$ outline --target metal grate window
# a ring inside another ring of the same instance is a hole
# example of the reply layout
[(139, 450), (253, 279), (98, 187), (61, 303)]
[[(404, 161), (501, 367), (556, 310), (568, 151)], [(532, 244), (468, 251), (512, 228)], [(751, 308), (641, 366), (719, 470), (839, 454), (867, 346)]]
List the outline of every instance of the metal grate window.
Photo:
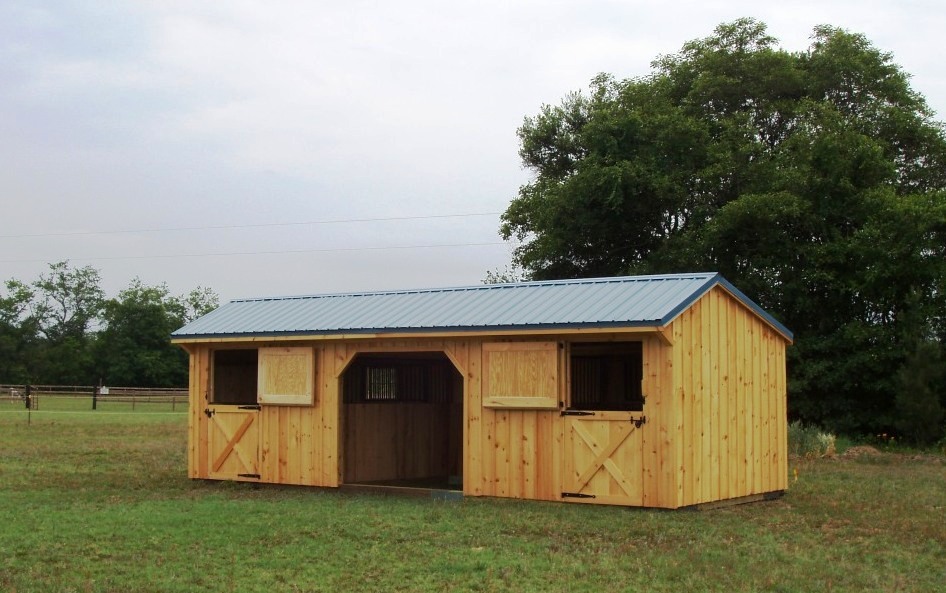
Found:
[(419, 402), (434, 403), (449, 403), (454, 393), (454, 369), (448, 361), (435, 359), (420, 360), (393, 358), (373, 358), (354, 361), (352, 366), (345, 374), (343, 381), (343, 395), (345, 403)]
[(604, 343), (573, 344), (570, 363), (571, 385), (571, 409), (643, 411), (644, 399), (642, 391), (643, 363), (641, 344), (637, 342), (621, 343)]
[(366, 381), (365, 398), (366, 401), (393, 401), (397, 400), (397, 383), (398, 377), (396, 368), (388, 367), (366, 367), (365, 372)]

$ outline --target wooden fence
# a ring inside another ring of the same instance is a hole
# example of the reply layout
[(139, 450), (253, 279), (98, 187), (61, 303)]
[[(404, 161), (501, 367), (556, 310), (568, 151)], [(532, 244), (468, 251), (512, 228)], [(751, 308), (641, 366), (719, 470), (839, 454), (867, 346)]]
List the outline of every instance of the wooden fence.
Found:
[(124, 411), (186, 412), (189, 394), (186, 388), (155, 388), (92, 386), (42, 385), (20, 385), (0, 384), (0, 402), (3, 408), (9, 409), (16, 406), (21, 409), (70, 411), (93, 410)]

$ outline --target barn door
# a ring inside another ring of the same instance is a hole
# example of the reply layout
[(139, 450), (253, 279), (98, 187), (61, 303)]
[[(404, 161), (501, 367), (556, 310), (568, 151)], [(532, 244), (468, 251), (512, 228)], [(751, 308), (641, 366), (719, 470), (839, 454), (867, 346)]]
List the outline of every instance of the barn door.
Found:
[(563, 412), (565, 439), (563, 489), (563, 499), (567, 501), (634, 506), (642, 506), (642, 461), (643, 443), (640, 425), (645, 421), (640, 412), (596, 411), (568, 411)]
[(236, 480), (256, 480), (260, 478), (259, 465), (259, 405), (248, 405), (246, 406), (213, 406), (205, 411), (209, 418), (208, 452), (209, 456), (209, 477), (213, 479)]

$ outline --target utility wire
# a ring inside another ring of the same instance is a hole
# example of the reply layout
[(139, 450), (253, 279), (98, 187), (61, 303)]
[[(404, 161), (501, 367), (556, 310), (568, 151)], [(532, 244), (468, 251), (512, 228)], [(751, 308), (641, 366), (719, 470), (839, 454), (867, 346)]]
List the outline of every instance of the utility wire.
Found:
[[(506, 242), (484, 242), (482, 243), (469, 243), (387, 246), (378, 246), (339, 248), (258, 251), (203, 253), (167, 254), (129, 256), (111, 256), (80, 258), (67, 258), (71, 260), (86, 261), (126, 260), (219, 257), (262, 255), (312, 253), (327, 253), (390, 250), (403, 250), (445, 248), (480, 247), (506, 245)], [(0, 263), (41, 263), (51, 261), (48, 257), (41, 259), (10, 259), (0, 260)]]
[(122, 234), (173, 232), (201, 230), (215, 230), (318, 225), (359, 223), (456, 218), (498, 216), (501, 212), (483, 212), (479, 213), (467, 213), (432, 215), (362, 218), (291, 222), (242, 224), (238, 225), (218, 225), (174, 227), (110, 230), (72, 231), (32, 233), (0, 235), (0, 239), (25, 238)]

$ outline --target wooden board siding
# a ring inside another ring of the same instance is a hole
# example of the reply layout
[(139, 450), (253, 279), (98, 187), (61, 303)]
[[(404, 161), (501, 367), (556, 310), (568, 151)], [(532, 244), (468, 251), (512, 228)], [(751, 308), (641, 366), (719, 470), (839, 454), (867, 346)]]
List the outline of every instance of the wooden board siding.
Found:
[(207, 348), (193, 347), (188, 348), (190, 362), (187, 388), (188, 392), (187, 423), (187, 478), (200, 478), (206, 476), (206, 471), (201, 471), (200, 460), (207, 445), (206, 440), (203, 436), (204, 428), (200, 418), (204, 407), (204, 397), (201, 390), (203, 370), (201, 362), (206, 356)]
[[(315, 353), (316, 357), (314, 381), (316, 386), (315, 406), (262, 406), (258, 413), (259, 463), (260, 481), (276, 483), (322, 486), (338, 486), (337, 457), (337, 438), (338, 398), (337, 387), (325, 379), (326, 374), (319, 371), (327, 362), (331, 362), (332, 349), (319, 347)], [(203, 411), (210, 408), (223, 409), (229, 407), (210, 403), (212, 351), (208, 345), (191, 345), (191, 364), (189, 422), (190, 442), (188, 453), (189, 476), (195, 478), (213, 478), (210, 463), (210, 420)]]
[(639, 506), (643, 505), (643, 425), (637, 426), (643, 415), (637, 412), (597, 411), (588, 416), (568, 416), (564, 418), (564, 456), (563, 491), (572, 495), (567, 500), (574, 502)]
[(259, 446), (260, 428), (258, 411), (243, 409), (234, 405), (225, 406), (215, 405), (210, 408), (213, 413), (209, 416), (208, 427), (208, 440), (207, 459), (209, 463), (208, 477), (213, 479), (234, 480), (259, 480), (260, 451)]
[[(467, 452), (464, 470), (464, 493), (473, 496), (494, 496), (548, 500), (561, 500), (562, 444), (562, 423), (558, 410), (512, 409), (485, 406), (487, 389), (484, 380), (484, 350), (482, 341), (471, 341), (467, 343), (466, 418), (466, 440)], [(548, 398), (549, 377), (547, 373), (535, 374), (543, 384), (536, 391)], [(558, 380), (555, 387), (558, 397), (563, 397), (564, 380)], [(547, 342), (532, 342), (538, 351), (549, 350)], [(561, 361), (564, 354), (558, 353), (557, 374), (561, 375)], [(496, 346), (490, 346), (490, 351), (495, 351)]]
[(433, 404), (405, 402), (395, 403), (344, 404), (344, 446), (345, 460), (344, 483), (451, 476), (451, 448), (450, 403)]
[(642, 451), (641, 469), (642, 473), (642, 506), (672, 508), (676, 506), (676, 487), (678, 474), (675, 459), (676, 441), (673, 437), (676, 412), (674, 405), (673, 376), (672, 372), (673, 356), (672, 348), (662, 337), (652, 336), (644, 339), (642, 343), (643, 359), (643, 377), (642, 392), (646, 398), (643, 413), (647, 422), (639, 428)]
[(673, 369), (676, 449), (673, 453), (678, 471), (676, 507), (781, 490), (787, 488), (787, 432), (784, 352), (786, 342), (764, 322), (718, 286), (702, 297), (673, 322)]
[(306, 347), (271, 347), (259, 349), (259, 366), (257, 391), (259, 403), (277, 405), (313, 405), (315, 372), (313, 368), (317, 357), (312, 348)]
[(487, 342), (482, 344), (484, 384), (484, 396), (483, 405), (489, 407), (516, 409), (534, 408), (557, 409), (559, 405), (560, 357), (558, 342), (541, 342), (523, 341), (521, 342)]

